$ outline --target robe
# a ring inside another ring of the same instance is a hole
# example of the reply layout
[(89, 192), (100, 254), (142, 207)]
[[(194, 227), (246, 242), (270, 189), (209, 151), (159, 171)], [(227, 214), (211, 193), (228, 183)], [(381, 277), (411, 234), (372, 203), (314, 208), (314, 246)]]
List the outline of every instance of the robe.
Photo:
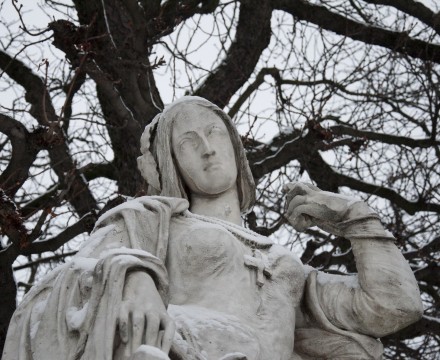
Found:
[[(127, 273), (134, 271), (144, 271), (151, 275), (170, 315), (176, 321), (177, 329), (170, 355), (171, 359), (193, 360), (216, 359), (233, 354), (246, 355), (249, 360), (293, 359), (381, 359), (382, 345), (377, 339), (338, 327), (322, 310), (330, 305), (319, 293), (320, 284), (316, 270), (303, 266), (295, 256), (266, 238), (228, 223), (190, 214), (187, 201), (183, 199), (159, 197), (141, 197), (123, 204), (107, 212), (99, 219), (91, 236), (71, 262), (61, 265), (31, 289), (17, 309), (11, 320), (3, 355), (3, 360), (60, 359), (112, 359), (119, 342), (117, 318)], [(210, 297), (211, 292), (202, 288), (197, 293), (188, 290), (183, 286), (187, 269), (188, 274), (215, 286), (217, 280), (228, 286), (227, 277), (238, 284), (231, 292), (230, 303), (227, 294), (220, 301)], [(351, 285), (342, 280), (335, 284), (333, 296), (337, 297), (341, 287), (357, 286), (355, 282)], [(222, 241), (202, 242), (204, 232), (214, 238), (218, 236)], [(184, 253), (196, 255), (191, 262), (181, 254), (186, 249), (197, 253)], [(252, 265), (253, 259), (268, 261), (267, 266)], [(303, 318), (300, 326), (295, 326), (296, 318), (299, 308)], [(196, 262), (205, 256), (205, 262)], [(274, 319), (280, 319), (279, 327)], [(243, 316), (239, 311), (243, 305)]]

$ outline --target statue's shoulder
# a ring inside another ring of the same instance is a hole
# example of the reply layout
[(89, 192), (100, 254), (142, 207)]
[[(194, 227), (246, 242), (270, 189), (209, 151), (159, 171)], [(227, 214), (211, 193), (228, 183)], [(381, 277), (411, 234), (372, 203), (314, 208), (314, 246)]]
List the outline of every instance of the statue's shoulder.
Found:
[(188, 209), (189, 205), (187, 199), (160, 196), (143, 196), (141, 197), (128, 199), (124, 202), (107, 211), (99, 217), (94, 228), (98, 228), (109, 223), (116, 223), (118, 219), (125, 217), (130, 216), (130, 213), (141, 213), (147, 216), (166, 212), (173, 216), (181, 213)]
[(82, 256), (87, 257), (100, 258), (109, 249), (124, 247), (134, 249), (143, 249), (148, 251), (153, 254), (156, 254), (156, 250), (150, 249), (150, 244), (155, 244), (164, 237), (163, 231), (168, 231), (172, 217), (182, 213), (188, 208), (188, 201), (184, 199), (152, 196), (144, 196), (128, 200), (110, 209), (100, 216), (89, 238), (83, 245), (79, 253)]

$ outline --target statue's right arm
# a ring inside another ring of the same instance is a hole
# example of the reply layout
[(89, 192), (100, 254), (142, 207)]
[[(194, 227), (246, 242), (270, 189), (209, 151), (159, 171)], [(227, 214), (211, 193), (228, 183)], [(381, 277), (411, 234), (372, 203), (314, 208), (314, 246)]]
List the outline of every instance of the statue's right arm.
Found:
[[(126, 274), (119, 309), (114, 309), (117, 313), (120, 344), (115, 351), (123, 355), (116, 358), (129, 358), (142, 344), (157, 347), (167, 354), (170, 349), (175, 330), (174, 323), (168, 314), (162, 296), (164, 296), (163, 289), (167, 282), (164, 278), (167, 270), (161, 271), (163, 265), (153, 252), (154, 246), (154, 235), (151, 240), (151, 248), (149, 248), (150, 240), (147, 236), (144, 240), (130, 239), (127, 225), (122, 216), (113, 216), (100, 223), (87, 244), (81, 249), (78, 255), (98, 259), (110, 258), (116, 254), (121, 255), (125, 254), (133, 259), (139, 257), (139, 263), (144, 265), (131, 268)], [(152, 229), (157, 222), (156, 213), (146, 210), (143, 217), (138, 221), (143, 220), (143, 226), (151, 222)], [(139, 235), (139, 231), (133, 235)], [(153, 260), (150, 264), (148, 259)]]
[(365, 203), (336, 194), (325, 192), (309, 184), (289, 184), (289, 220), (297, 230), (302, 230), (315, 224), (327, 231), (350, 240), (358, 272), (357, 276), (345, 277), (313, 272), (308, 276), (309, 298), (313, 297), (328, 320), (339, 328), (377, 337), (382, 337), (395, 332), (418, 320), (422, 316), (423, 309), (417, 282), (408, 263), (395, 245), (391, 234), (384, 229), (377, 216)]
[(167, 354), (170, 349), (175, 330), (175, 326), (173, 321), (168, 314), (161, 297), (151, 276), (147, 273), (143, 271), (132, 271), (126, 275), (126, 281), (123, 293), (123, 300), (119, 311), (118, 322), (119, 331), (123, 350), (126, 356), (133, 354), (140, 345), (149, 345), (157, 347)]
[(351, 240), (352, 248), (356, 263), (358, 274), (354, 276), (340, 276), (328, 274), (318, 273), (316, 280), (317, 297), (322, 309), (330, 321), (338, 327), (377, 337), (383, 337), (399, 330), (418, 320), (423, 313), (423, 309), (416, 281), (409, 265), (392, 241), (375, 240)]

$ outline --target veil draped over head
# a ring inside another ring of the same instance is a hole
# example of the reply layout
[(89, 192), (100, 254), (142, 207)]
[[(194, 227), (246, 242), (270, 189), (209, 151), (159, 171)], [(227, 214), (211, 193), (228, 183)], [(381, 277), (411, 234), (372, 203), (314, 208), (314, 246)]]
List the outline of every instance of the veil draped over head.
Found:
[(245, 213), (250, 210), (255, 201), (255, 184), (240, 137), (230, 117), (214, 104), (204, 98), (192, 96), (186, 96), (169, 105), (159, 114), (153, 120), (145, 129), (141, 137), (141, 156), (137, 159), (140, 172), (148, 184), (148, 195), (157, 195), (188, 199), (187, 191), (183, 180), (178, 171), (172, 151), (171, 139), (174, 121), (180, 117), (186, 121), (191, 121), (187, 114), (186, 109), (193, 107), (201, 107), (209, 109), (223, 121), (228, 130), (234, 149), (238, 173), (237, 180), (241, 212)]

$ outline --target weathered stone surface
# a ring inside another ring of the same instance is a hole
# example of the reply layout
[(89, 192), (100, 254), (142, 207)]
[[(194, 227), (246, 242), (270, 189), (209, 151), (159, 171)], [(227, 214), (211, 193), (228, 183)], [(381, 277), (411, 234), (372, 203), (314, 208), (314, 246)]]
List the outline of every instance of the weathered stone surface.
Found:
[(379, 359), (383, 350), (377, 338), (394, 332), (417, 320), (423, 311), (415, 279), (407, 263), (393, 243), (393, 236), (383, 228), (377, 215), (362, 202), (336, 194), (325, 192), (309, 184), (286, 184), (287, 218), (298, 232), (315, 225), (351, 241), (358, 270), (357, 276), (337, 276), (322, 273), (303, 265), (295, 255), (270, 240), (241, 226), (241, 214), (252, 206), (255, 196), (255, 187), (238, 134), (226, 114), (203, 98), (187, 97), (167, 107), (146, 130), (141, 140), (143, 154), (137, 162), (150, 185), (150, 195), (132, 200), (106, 213), (98, 220), (95, 230), (71, 263), (60, 266), (33, 288), (19, 306), (11, 322), (3, 359), (130, 359), (134, 360), (185, 359), (244, 359), (279, 360), (328, 358)]

